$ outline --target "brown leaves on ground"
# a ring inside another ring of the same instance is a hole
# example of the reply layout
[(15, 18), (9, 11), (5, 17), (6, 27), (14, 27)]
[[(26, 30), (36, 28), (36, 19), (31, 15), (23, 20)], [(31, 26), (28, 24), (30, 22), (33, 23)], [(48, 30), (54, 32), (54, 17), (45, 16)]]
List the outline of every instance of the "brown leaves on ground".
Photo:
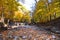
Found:
[(30, 28), (20, 28), (19, 30), (15, 29), (13, 30), (9, 30), (2, 32), (3, 36), (2, 35), (3, 39), (4, 40), (60, 40), (57, 36), (49, 34), (48, 33), (44, 31), (40, 31), (34, 30)]

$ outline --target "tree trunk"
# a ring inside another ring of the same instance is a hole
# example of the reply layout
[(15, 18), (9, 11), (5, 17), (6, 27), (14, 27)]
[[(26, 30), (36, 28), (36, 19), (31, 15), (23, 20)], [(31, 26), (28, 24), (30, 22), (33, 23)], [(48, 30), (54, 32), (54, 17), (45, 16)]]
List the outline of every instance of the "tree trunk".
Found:
[(50, 22), (51, 20), (51, 13), (50, 15)]
[(56, 19), (56, 12), (54, 12), (54, 19)]

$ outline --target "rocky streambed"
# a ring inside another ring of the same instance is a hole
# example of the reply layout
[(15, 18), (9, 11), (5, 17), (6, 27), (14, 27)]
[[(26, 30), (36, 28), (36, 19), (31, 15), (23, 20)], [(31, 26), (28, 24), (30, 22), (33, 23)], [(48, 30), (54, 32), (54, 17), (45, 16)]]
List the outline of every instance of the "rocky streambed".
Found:
[(38, 30), (37, 29), (37, 28), (25, 26), (26, 27), (21, 27), (13, 29), (7, 30), (0, 32), (0, 40), (60, 40), (60, 37), (54, 34), (49, 33), (46, 31), (42, 29)]

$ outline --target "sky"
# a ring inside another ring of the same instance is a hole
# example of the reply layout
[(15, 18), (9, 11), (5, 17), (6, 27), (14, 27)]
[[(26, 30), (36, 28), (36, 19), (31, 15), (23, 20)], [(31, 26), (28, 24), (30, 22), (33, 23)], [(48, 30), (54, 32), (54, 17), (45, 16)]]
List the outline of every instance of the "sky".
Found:
[(29, 0), (25, 0), (25, 4), (24, 4), (30, 11), (32, 6), (33, 7), (35, 3), (35, 1), (34, 0), (30, 0), (29, 2)]
[(21, 0), (20, 1), (28, 10), (32, 11), (33, 10), (35, 5), (35, 1), (33, 0), (23, 0), (25, 1)]

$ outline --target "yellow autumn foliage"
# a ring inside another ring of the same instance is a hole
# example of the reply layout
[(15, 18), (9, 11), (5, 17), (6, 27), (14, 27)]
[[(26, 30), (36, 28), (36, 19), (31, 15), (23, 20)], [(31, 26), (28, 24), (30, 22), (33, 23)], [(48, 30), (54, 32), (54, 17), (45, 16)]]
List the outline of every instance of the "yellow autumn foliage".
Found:
[(50, 0), (39, 0), (36, 5), (36, 8), (34, 12), (33, 16), (32, 20), (33, 18), (33, 21), (37, 23), (38, 22), (45, 22), (50, 21), (56, 18), (60, 17), (60, 1), (58, 0), (51, 0), (51, 2), (48, 1)]

